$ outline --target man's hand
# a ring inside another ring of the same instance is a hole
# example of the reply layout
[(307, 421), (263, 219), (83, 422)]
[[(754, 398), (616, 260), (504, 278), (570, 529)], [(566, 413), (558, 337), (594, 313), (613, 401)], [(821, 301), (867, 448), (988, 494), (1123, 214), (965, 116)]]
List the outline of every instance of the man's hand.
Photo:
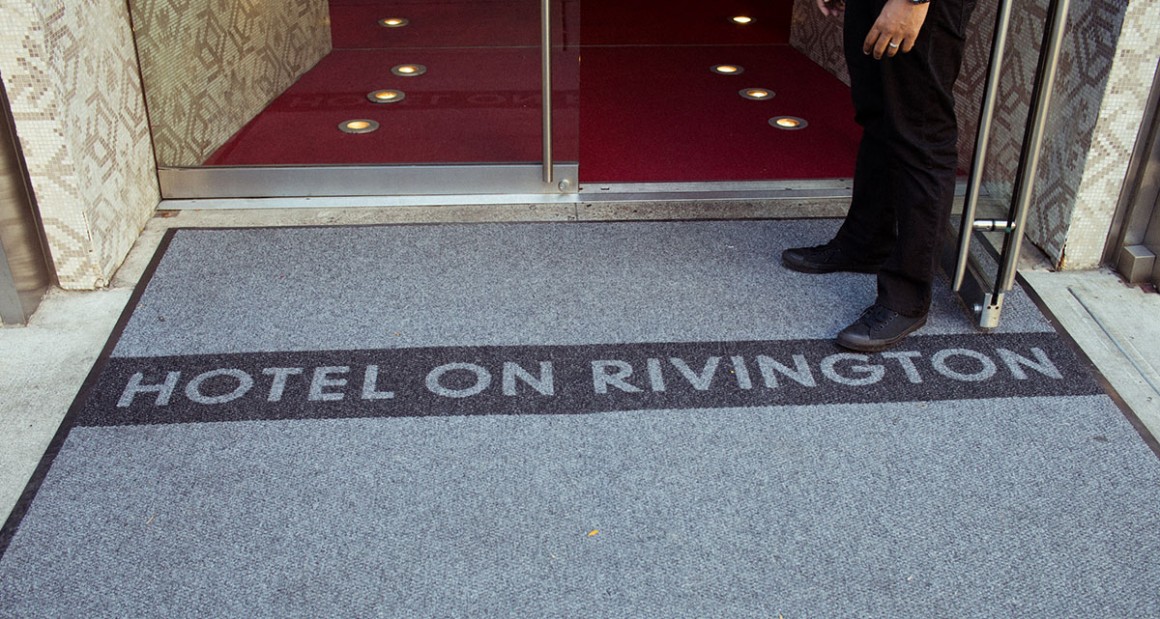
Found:
[(893, 58), (899, 51), (906, 53), (912, 49), (924, 22), (929, 8), (929, 4), (914, 4), (907, 0), (888, 0), (863, 44), (863, 52), (868, 55), (872, 53), (875, 59), (880, 59), (884, 56)]
[(816, 3), (820, 11), (827, 17), (836, 17), (842, 15), (845, 8), (845, 0), (816, 0)]

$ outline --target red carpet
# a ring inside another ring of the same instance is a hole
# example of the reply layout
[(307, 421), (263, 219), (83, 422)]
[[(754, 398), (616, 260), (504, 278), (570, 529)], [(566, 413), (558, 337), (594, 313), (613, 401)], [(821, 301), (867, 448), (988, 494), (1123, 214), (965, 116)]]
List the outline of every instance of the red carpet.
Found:
[[(854, 123), (848, 88), (789, 46), (755, 47), (634, 47), (588, 48), (583, 50), (581, 110), (581, 176), (584, 181), (637, 182), (791, 179), (850, 177), (861, 128)], [(804, 118), (810, 125), (801, 131), (778, 130), (768, 124), (770, 118), (784, 115)], [(738, 95), (742, 88), (762, 87), (774, 91), (774, 98), (757, 102)], [(724, 62), (743, 66), (743, 74), (726, 76), (710, 72), (710, 66)]]
[[(207, 165), (367, 164), (536, 162), (541, 156), (541, 103), (538, 78), (540, 57), (536, 48), (397, 51), (380, 50), (345, 50), (332, 52), (211, 157)], [(578, 115), (574, 91), (557, 97), (556, 112), (558, 128), (555, 145), (561, 160), (576, 160)], [(371, 119), (382, 125), (374, 133), (348, 134), (336, 129), (340, 122), (353, 119)], [(375, 104), (367, 100), (366, 93), (387, 88), (405, 91), (405, 100), (392, 104)], [(398, 77), (389, 72), (392, 65), (422, 62), (428, 73), (417, 77)], [(557, 69), (562, 80), (576, 82), (574, 62)]]
[[(789, 0), (738, 0), (647, 2), (628, 0), (581, 0), (582, 45), (589, 45), (767, 45), (788, 43), (793, 1)], [(730, 20), (736, 16), (748, 16), (754, 20), (748, 25), (739, 25)]]
[[(556, 40), (575, 42), (580, 21), (584, 24), (579, 68), (574, 46), (556, 66), (556, 155), (559, 160), (579, 160), (582, 182), (639, 182), (753, 180), (849, 177), (859, 134), (845, 86), (788, 46), (790, 0), (656, 3), (578, 0), (565, 2)], [(391, 2), (331, 0), (332, 30), (336, 49), (209, 158), (206, 165), (289, 165), (536, 162), (540, 156), (538, 4), (535, 0), (462, 0)], [(375, 133), (351, 135), (336, 130), (340, 122), (356, 118), (373, 119), (382, 126)], [(384, 87), (406, 91), (406, 100), (389, 106), (368, 102), (365, 94)], [(781, 131), (769, 126), (768, 119), (780, 115), (802, 116), (811, 124), (802, 131)], [(394, 77), (389, 68), (402, 63), (423, 63), (429, 71), (420, 77)], [(749, 101), (737, 94), (747, 87), (765, 87), (777, 93), (771, 100)], [(724, 76), (709, 72), (710, 65), (730, 62), (746, 68), (742, 75)], [(376, 25), (382, 17), (404, 17), (412, 21), (406, 28), (387, 29)], [(731, 23), (728, 18), (741, 13), (755, 18), (747, 27)]]
[[(539, 46), (540, 38), (540, 0), (444, 0), (395, 2), (347, 0), (330, 0), (332, 38), (334, 49), (355, 49), (420, 47), (429, 48), (454, 47), (460, 48), (485, 47)], [(409, 20), (409, 25), (401, 28), (384, 28), (378, 25), (379, 19), (399, 16)]]

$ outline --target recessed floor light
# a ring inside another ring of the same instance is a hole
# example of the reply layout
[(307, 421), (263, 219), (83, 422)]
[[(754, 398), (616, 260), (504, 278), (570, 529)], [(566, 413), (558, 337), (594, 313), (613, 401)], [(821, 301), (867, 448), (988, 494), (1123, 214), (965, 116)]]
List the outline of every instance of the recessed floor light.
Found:
[(764, 100), (771, 99), (775, 96), (775, 92), (762, 88), (747, 88), (739, 91), (739, 94), (746, 99), (755, 100)]
[(410, 23), (408, 19), (395, 17), (393, 18), (384, 18), (379, 20), (378, 22), (380, 26), (388, 28), (397, 28), (406, 26)]
[(735, 16), (729, 19), (734, 23), (741, 25), (747, 25), (753, 22), (753, 18), (746, 16)]
[(808, 122), (802, 118), (790, 116), (780, 116), (769, 119), (769, 124), (777, 128), (785, 130), (798, 130), (806, 128), (808, 126)]
[(398, 90), (386, 89), (384, 90), (378, 90), (370, 93), (366, 96), (371, 102), (384, 104), (391, 103), (396, 103), (405, 99), (405, 93)]
[(416, 76), (426, 73), (427, 69), (424, 65), (414, 64), (404, 64), (402, 65), (398, 65), (392, 68), (391, 71), (394, 75), (405, 77)]
[(743, 73), (744, 69), (738, 65), (723, 64), (719, 65), (715, 65), (710, 68), (715, 73), (726, 75), (735, 75)]
[(342, 122), (338, 125), (338, 129), (346, 133), (356, 134), (369, 133), (378, 129), (380, 125), (375, 121), (367, 119), (355, 119)]

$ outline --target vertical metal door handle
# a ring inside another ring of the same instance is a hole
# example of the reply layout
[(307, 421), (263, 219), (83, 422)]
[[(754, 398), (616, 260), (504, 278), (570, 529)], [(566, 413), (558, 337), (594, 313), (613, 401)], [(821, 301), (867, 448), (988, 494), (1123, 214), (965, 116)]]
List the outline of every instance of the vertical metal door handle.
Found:
[(541, 23), (542, 89), (542, 121), (543, 179), (546, 184), (551, 184), (553, 180), (552, 127), (552, 73), (551, 69), (552, 53), (551, 28), (551, 0), (541, 0)]
[(990, 65), (984, 88), (984, 92), (977, 131), (975, 148), (967, 188), (961, 222), (955, 273), (952, 274), (952, 290), (957, 292), (961, 290), (970, 254), (970, 244), (974, 229), (974, 224), (990, 136), (991, 125), (997, 104), (999, 85), (1012, 11), (1011, 0), (1000, 0), (993, 37)]
[(1068, 16), (1070, 0), (1050, 0), (1048, 18), (1045, 24), (1042, 51), (1037, 69), (1033, 98), (1028, 116), (1028, 125), (1022, 150), (1022, 158), (1015, 180), (1015, 199), (1007, 222), (1014, 230), (1005, 237), (1000, 267), (995, 286), (995, 293), (1008, 291), (1013, 287), (1022, 243), (1024, 230), (1034, 192), (1041, 149), (1049, 111)]

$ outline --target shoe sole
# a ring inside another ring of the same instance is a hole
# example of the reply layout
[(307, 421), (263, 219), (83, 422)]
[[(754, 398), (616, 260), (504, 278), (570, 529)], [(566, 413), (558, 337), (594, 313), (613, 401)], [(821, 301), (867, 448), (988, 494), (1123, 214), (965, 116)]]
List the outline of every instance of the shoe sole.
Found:
[(811, 263), (797, 262), (789, 260), (783, 257), (781, 262), (784, 267), (794, 271), (811, 274), (824, 274), (842, 272), (877, 274), (882, 265), (853, 265), (841, 268), (822, 267)]
[(835, 341), (838, 345), (849, 350), (861, 352), (879, 352), (891, 348), (916, 331), (924, 326), (927, 322), (927, 317), (924, 316), (920, 321), (916, 323), (899, 335), (887, 340), (874, 340), (864, 343), (856, 341), (844, 341), (840, 333)]

